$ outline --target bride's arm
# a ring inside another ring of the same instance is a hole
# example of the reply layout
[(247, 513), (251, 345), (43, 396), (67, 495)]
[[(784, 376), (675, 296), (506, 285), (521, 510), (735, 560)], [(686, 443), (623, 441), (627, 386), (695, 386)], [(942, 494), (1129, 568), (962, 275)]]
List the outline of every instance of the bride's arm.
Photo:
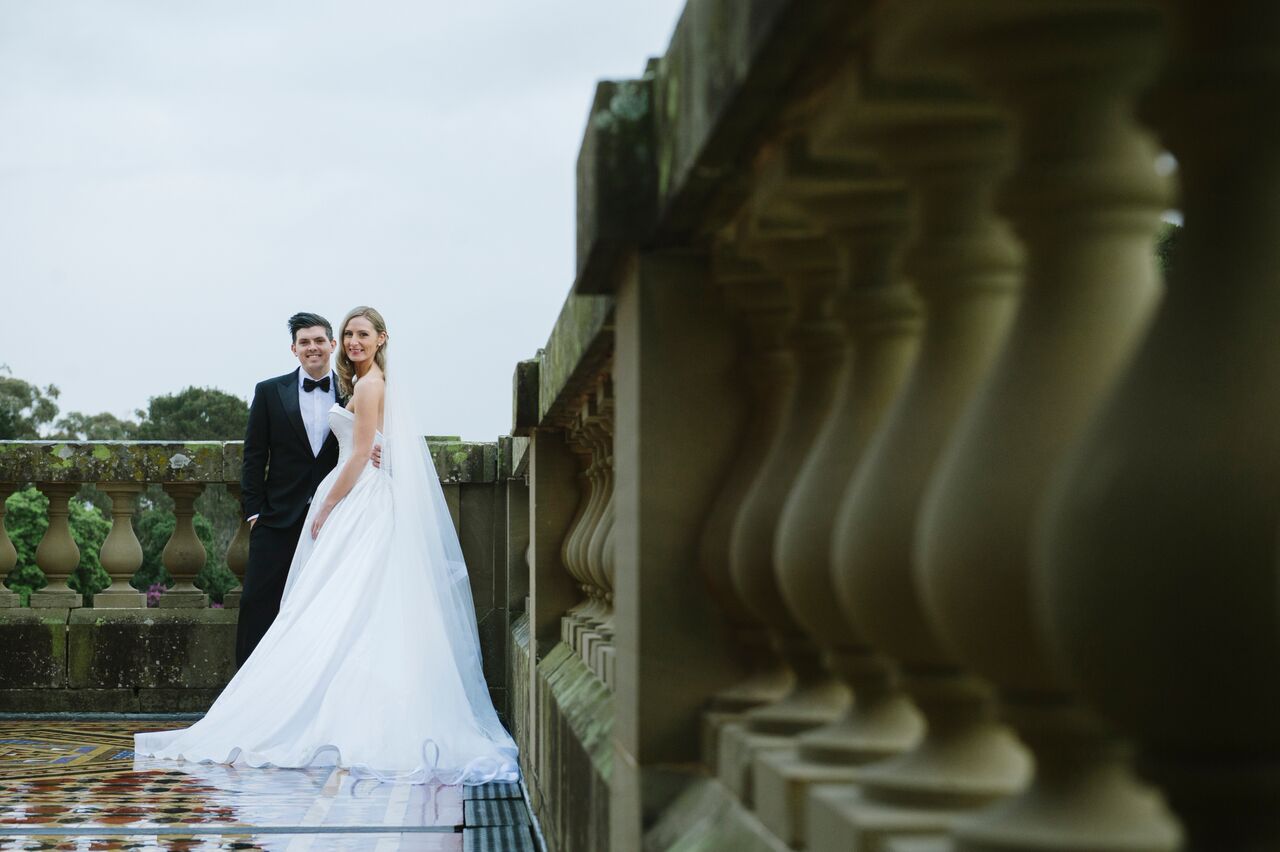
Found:
[(352, 489), (370, 458), (385, 390), (385, 384), (380, 376), (368, 376), (358, 383), (353, 395), (353, 407), (354, 419), (352, 451), (314, 519), (311, 531), (313, 538), (317, 535), (332, 510)]

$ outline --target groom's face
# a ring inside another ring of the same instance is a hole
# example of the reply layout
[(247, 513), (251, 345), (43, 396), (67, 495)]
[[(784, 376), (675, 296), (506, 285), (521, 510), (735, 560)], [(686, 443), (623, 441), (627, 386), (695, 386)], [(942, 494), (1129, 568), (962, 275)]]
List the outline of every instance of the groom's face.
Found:
[(335, 347), (335, 341), (329, 338), (323, 326), (314, 326), (298, 330), (291, 348), (304, 370), (313, 375), (322, 375), (328, 372), (331, 355)]

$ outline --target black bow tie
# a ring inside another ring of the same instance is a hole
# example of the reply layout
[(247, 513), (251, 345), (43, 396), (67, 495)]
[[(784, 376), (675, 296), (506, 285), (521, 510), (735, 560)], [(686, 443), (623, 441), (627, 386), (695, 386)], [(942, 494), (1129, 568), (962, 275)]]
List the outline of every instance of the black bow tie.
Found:
[(318, 387), (325, 392), (330, 391), (330, 376), (326, 376), (319, 380), (315, 380), (308, 378), (304, 378), (303, 385), (304, 392), (311, 392)]

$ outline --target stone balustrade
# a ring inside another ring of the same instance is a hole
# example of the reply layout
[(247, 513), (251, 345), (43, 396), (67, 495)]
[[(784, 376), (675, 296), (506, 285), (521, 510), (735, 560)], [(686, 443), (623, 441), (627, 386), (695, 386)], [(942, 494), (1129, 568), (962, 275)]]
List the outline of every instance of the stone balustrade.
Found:
[[(30, 594), (30, 607), (19, 607), (19, 596), (6, 589), (0, 600), (0, 642), (8, 651), (0, 668), (0, 711), (202, 711), (234, 673), (234, 636), (240, 590), (226, 591), (222, 608), (213, 608), (195, 581), (208, 556), (194, 529), (195, 501), (208, 485), (223, 484), (238, 499), (242, 456), (241, 442), (104, 442), (0, 441), (0, 501), (30, 483), (49, 498), (49, 526), (35, 553), (36, 566), (45, 574), (47, 586)], [(470, 570), (489, 679), (496, 705), (503, 709), (507, 701), (509, 612), (523, 610), (526, 593), (523, 545), (510, 565), (505, 547), (512, 537), (506, 521), (513, 441), (474, 443), (449, 437), (427, 439)], [(128, 584), (144, 560), (132, 520), (145, 487), (158, 485), (174, 499), (175, 526), (161, 557), (175, 584), (159, 597), (157, 608), (146, 608), (146, 595)], [(112, 584), (94, 595), (83, 595), (66, 585), (82, 558), (68, 526), (68, 501), (88, 482), (110, 497), (111, 526), (98, 557)], [(248, 524), (241, 524), (225, 553), (226, 564), (241, 579), (248, 557)], [(8, 574), (16, 564), (17, 551), (0, 525), (0, 572)], [(523, 489), (522, 480), (509, 488)]]
[[(517, 371), (516, 433), (529, 437), (531, 607), (527, 636), (526, 773), (552, 849), (1075, 850), (1263, 849), (1280, 845), (1275, 803), (1280, 498), (1274, 358), (1272, 126), (1255, 120), (1272, 88), (1280, 18), (1270, 4), (1135, 0), (1102, 3), (894, 0), (872, 3), (689, 0), (668, 49), (636, 79), (599, 85), (578, 158), (578, 278), (544, 350)], [(1185, 221), (1162, 268), (1155, 249), (1169, 209)]]
[[(21, 441), (0, 443), (0, 487), (9, 492), (32, 483), (49, 499), (49, 525), (36, 552), (36, 565), (44, 574), (48, 585), (31, 594), (30, 607), (75, 609), (82, 605), (82, 595), (66, 584), (82, 558), (67, 523), (68, 502), (85, 483), (95, 485), (110, 498), (112, 526), (98, 556), (112, 586), (90, 597), (94, 609), (145, 608), (145, 594), (132, 588), (128, 583), (143, 562), (142, 549), (131, 522), (140, 492), (148, 485), (159, 484), (174, 501), (175, 528), (164, 548), (162, 561), (175, 583), (159, 600), (161, 608), (207, 608), (210, 599), (194, 583), (208, 556), (194, 529), (195, 500), (211, 482), (238, 487), (243, 453), (239, 442), (65, 442)], [(249, 527), (242, 523), (228, 554), (229, 567), (243, 569), (242, 557)], [(13, 565), (0, 564), (6, 575)]]

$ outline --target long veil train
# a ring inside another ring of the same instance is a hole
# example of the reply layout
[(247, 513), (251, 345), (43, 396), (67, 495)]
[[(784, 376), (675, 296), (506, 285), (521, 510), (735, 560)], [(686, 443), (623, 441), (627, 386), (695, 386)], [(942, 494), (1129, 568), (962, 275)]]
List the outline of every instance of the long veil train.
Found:
[(424, 413), (411, 388), (388, 376), (384, 416), (386, 435), (382, 465), (391, 477), (395, 527), (388, 561), (393, 563), (426, 566), (430, 569), (411, 573), (414, 579), (422, 580), (424, 599), (435, 599), (445, 636), (475, 721), (486, 738), (515, 752), (515, 744), (500, 722), (486, 686), (474, 602), (460, 541), (448, 509), (440, 481), (424, 435)]

